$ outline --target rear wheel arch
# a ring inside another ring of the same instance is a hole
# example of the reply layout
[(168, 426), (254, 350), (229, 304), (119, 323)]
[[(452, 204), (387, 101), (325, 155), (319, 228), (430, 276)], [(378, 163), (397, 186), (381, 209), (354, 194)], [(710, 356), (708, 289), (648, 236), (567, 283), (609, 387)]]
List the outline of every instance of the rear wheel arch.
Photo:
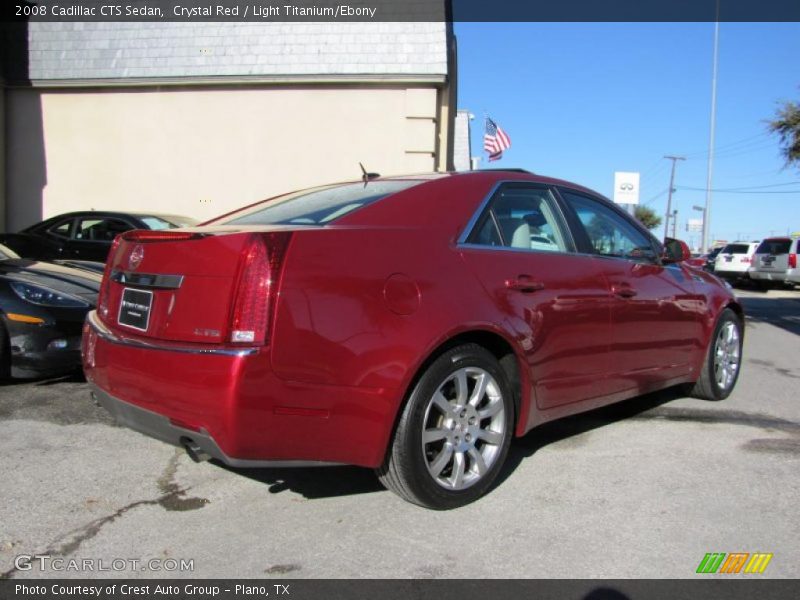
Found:
[(376, 470), (376, 474), (385, 486), (407, 500), (428, 508), (443, 509), (455, 508), (476, 500), (488, 490), (501, 470), (513, 436), (517, 409), (515, 405), (517, 394), (510, 380), (519, 378), (516, 356), (501, 336), (500, 341), (484, 335), (472, 336), (468, 333), (455, 336), (443, 343), (421, 364), (401, 405), (387, 447), (383, 463)]
[(412, 392), (421, 378), (433, 362), (443, 354), (456, 347), (468, 344), (476, 344), (491, 353), (497, 360), (505, 373), (513, 392), (514, 406), (514, 421), (515, 429), (521, 419), (521, 409), (530, 404), (524, 390), (530, 386), (524, 385), (527, 379), (524, 374), (520, 356), (510, 341), (497, 332), (486, 329), (476, 329), (456, 333), (436, 345), (414, 369), (413, 375), (404, 387), (402, 400), (398, 406), (388, 440), (386, 451), (388, 452), (400, 418)]
[(743, 309), (739, 303), (735, 302), (730, 302), (725, 306), (723, 307), (720, 313), (726, 309), (729, 309), (735, 313), (741, 322), (744, 327), (745, 317)]

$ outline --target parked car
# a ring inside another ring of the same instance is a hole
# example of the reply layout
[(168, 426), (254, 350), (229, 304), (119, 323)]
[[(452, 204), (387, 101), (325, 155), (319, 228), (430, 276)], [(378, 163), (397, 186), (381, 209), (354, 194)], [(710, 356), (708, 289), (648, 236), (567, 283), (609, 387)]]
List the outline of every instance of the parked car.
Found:
[(749, 279), (748, 270), (752, 262), (752, 258), (756, 249), (759, 245), (759, 241), (749, 242), (740, 241), (727, 244), (720, 252), (715, 259), (714, 274), (723, 279), (732, 283), (742, 282)]
[(21, 258), (7, 247), (0, 245), (0, 378), (15, 377), (35, 377), (60, 374), (80, 367), (80, 350), (81, 330), (87, 312), (95, 306), (102, 276), (87, 263), (78, 268), (53, 263), (33, 261)]
[(716, 259), (719, 254), (722, 250), (724, 246), (719, 246), (721, 247), (714, 248), (709, 252), (706, 258), (706, 262), (703, 268), (707, 271), (713, 273), (714, 271)]
[(477, 172), (377, 179), (305, 190), (249, 206), (198, 227), (169, 231), (129, 231), (118, 238), (108, 260), (97, 310), (89, 313), (83, 339), (84, 369), (94, 397), (124, 425), (183, 448), (197, 460), (212, 458), (237, 467), (282, 466), (334, 463), (372, 467), (386, 486), (411, 502), (437, 509), (458, 507), (486, 493), (500, 470), (512, 439), (545, 422), (680, 383), (702, 398), (721, 399), (732, 393), (742, 356), (743, 312), (735, 297), (719, 279), (681, 263), (690, 255), (686, 244), (672, 239), (665, 247), (628, 214), (594, 192), (571, 183), (513, 171)]
[(686, 264), (697, 268), (704, 268), (707, 262), (708, 258), (708, 254), (697, 253), (693, 253), (690, 258), (685, 261)]
[(797, 256), (800, 251), (800, 238), (777, 237), (764, 239), (757, 248), (753, 257), (751, 266), (748, 272), (749, 276), (761, 289), (767, 289), (781, 285), (789, 284), (791, 285), (800, 284), (800, 269), (798, 271)]
[(182, 216), (153, 214), (135, 214), (105, 211), (86, 211), (68, 213), (56, 216), (29, 227), (15, 234), (0, 235), (0, 242), (13, 250), (20, 256), (38, 260), (71, 259), (105, 262), (114, 237), (120, 233), (135, 229), (161, 230), (194, 225), (197, 224), (197, 220)]

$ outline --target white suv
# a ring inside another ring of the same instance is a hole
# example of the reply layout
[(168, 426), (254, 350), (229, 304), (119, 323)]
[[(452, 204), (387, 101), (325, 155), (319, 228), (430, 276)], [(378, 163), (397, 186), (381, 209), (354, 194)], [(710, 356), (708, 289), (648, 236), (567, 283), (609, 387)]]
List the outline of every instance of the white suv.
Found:
[(735, 282), (744, 279), (748, 279), (748, 270), (751, 264), (752, 258), (756, 250), (759, 245), (759, 241), (754, 242), (738, 241), (726, 245), (717, 256), (714, 268), (714, 274), (730, 282)]
[(800, 271), (797, 264), (797, 258), (800, 242), (800, 238), (777, 237), (763, 240), (755, 252), (748, 272), (750, 277), (762, 289), (767, 289), (784, 284), (800, 284)]

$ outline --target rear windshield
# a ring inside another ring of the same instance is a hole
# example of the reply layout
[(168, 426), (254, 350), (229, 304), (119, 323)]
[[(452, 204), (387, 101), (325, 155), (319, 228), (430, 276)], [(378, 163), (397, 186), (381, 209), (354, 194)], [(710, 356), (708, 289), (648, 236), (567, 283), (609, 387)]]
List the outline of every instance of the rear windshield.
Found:
[(769, 254), (776, 255), (789, 253), (791, 243), (791, 239), (776, 239), (772, 240), (764, 240), (757, 248), (756, 252), (760, 254)]
[(723, 249), (722, 254), (747, 254), (749, 250), (749, 245), (745, 244), (729, 244)]
[(298, 192), (247, 208), (209, 223), (218, 225), (223, 224), (255, 224), (259, 225), (280, 224), (303, 225), (321, 225), (329, 223), (357, 209), (377, 201), (387, 196), (404, 190), (420, 183), (420, 180), (390, 180), (365, 183), (357, 183), (331, 186)]

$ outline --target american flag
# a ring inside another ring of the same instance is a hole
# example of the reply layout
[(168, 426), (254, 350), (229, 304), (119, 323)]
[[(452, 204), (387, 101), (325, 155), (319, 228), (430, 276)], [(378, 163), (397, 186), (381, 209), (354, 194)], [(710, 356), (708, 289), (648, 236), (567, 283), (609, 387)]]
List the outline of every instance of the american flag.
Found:
[(484, 140), (484, 150), (489, 153), (488, 161), (492, 161), (499, 160), (502, 156), (504, 150), (508, 149), (511, 145), (510, 137), (490, 118), (487, 115), (486, 120)]

